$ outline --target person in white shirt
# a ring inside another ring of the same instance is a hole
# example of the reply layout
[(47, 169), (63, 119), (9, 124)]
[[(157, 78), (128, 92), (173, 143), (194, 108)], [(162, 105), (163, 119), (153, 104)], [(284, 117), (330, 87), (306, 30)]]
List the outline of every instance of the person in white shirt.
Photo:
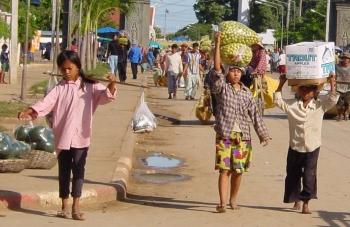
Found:
[[(181, 55), (177, 52), (178, 47), (176, 43), (171, 46), (171, 52), (166, 58), (166, 72), (168, 83), (168, 91), (169, 95), (168, 99), (176, 99), (177, 90), (178, 86), (178, 80), (179, 74), (183, 72), (183, 67)], [(173, 93), (173, 98), (172, 96)]]
[(286, 55), (284, 50), (282, 50), (280, 55), (278, 59), (279, 71), (280, 75), (286, 75)]
[(323, 85), (303, 85), (298, 88), (298, 94), (297, 98), (289, 100), (283, 100), (281, 92), (283, 86), (287, 80), (285, 75), (280, 75), (280, 82), (274, 96), (274, 103), (287, 114), (289, 126), (289, 134), (290, 138), (287, 159), (284, 198), (284, 203), (294, 203), (293, 211), (302, 209), (302, 213), (307, 214), (311, 214), (308, 204), (310, 199), (317, 199), (317, 163), (321, 142), (321, 132), (323, 117), (324, 113), (335, 105), (339, 98), (339, 94), (335, 89), (335, 77), (333, 71), (328, 78), (331, 88), (330, 94), (317, 98), (318, 92), (323, 89)]

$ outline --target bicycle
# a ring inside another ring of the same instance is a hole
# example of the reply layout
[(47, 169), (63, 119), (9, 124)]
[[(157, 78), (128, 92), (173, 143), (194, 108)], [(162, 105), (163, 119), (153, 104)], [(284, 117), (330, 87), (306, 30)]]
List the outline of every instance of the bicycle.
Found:
[(259, 113), (262, 115), (260, 116), (264, 116), (265, 105), (264, 94), (268, 89), (267, 88), (267, 83), (265, 79), (264, 80), (264, 75), (258, 73), (251, 76), (255, 76), (254, 77), (251, 90), (253, 94), (253, 96), (257, 104), (259, 111)]

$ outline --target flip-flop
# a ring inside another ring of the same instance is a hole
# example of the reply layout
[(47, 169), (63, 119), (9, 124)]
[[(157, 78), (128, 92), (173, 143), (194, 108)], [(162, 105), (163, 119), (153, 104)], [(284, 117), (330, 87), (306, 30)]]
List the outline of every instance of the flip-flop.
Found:
[(56, 215), (56, 217), (63, 218), (69, 218), (69, 214), (71, 214), (67, 211), (58, 211)]
[(85, 215), (82, 213), (75, 213), (73, 214), (72, 215), (73, 220), (78, 220), (82, 221), (86, 219), (83, 217)]
[(220, 205), (218, 205), (217, 207), (216, 205), (216, 210), (220, 213), (225, 213), (226, 212), (226, 208)]

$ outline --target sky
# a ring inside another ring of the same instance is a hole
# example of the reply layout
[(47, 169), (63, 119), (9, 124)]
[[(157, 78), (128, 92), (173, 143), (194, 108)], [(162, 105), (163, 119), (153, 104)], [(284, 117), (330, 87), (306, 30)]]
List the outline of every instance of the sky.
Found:
[[(173, 33), (188, 25), (188, 24), (195, 23), (198, 21), (196, 17), (193, 8), (194, 3), (195, 4), (196, 0), (151, 0), (151, 6), (156, 5), (156, 9), (155, 20), (154, 26), (160, 26), (163, 32), (166, 24), (166, 33)], [(169, 13), (166, 13), (166, 18), (165, 13), (167, 9)]]

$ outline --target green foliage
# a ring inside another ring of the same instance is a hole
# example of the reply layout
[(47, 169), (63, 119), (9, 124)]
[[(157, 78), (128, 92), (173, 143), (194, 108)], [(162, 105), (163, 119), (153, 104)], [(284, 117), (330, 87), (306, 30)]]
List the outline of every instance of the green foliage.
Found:
[(233, 20), (237, 20), (238, 11), (237, 13), (238, 5), (239, 0), (220, 0), (212, 1), (204, 0), (206, 1), (201, 0), (197, 0), (197, 2), (194, 6), (194, 10), (199, 23), (210, 24), (217, 24), (223, 21)]
[[(209, 35), (210, 36), (212, 35), (212, 31), (211, 24), (201, 24), (197, 23), (199, 24), (194, 24), (188, 25), (185, 27), (174, 33), (173, 37), (185, 37), (189, 39), (189, 40), (193, 40), (198, 41), (199, 38), (205, 35)], [(169, 37), (168, 39), (170, 39)]]
[(8, 39), (10, 36), (10, 27), (7, 23), (3, 18), (0, 18), (0, 38)]
[(48, 81), (46, 80), (44, 81), (38, 82), (32, 85), (29, 89), (29, 93), (34, 94), (44, 94), (45, 92), (45, 91), (47, 84)]

